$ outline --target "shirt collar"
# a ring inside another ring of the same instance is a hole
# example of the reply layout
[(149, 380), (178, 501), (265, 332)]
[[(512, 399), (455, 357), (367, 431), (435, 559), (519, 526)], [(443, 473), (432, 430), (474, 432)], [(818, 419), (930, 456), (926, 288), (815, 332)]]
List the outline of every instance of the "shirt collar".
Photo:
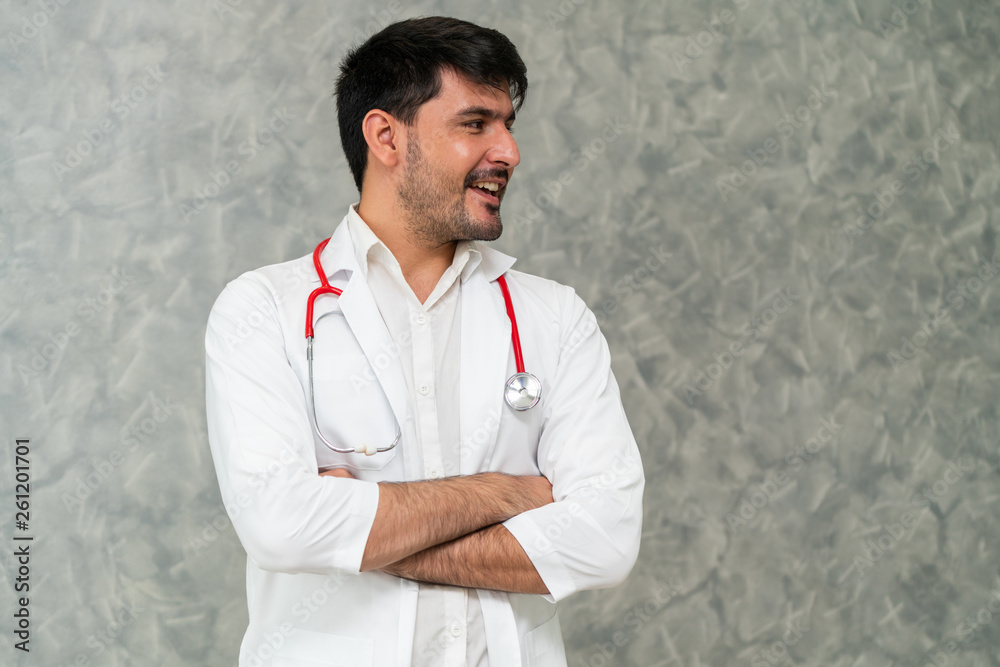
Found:
[[(362, 273), (367, 280), (368, 274), (369, 262), (376, 261), (398, 267), (398, 262), (384, 243), (377, 236), (356, 211), (360, 202), (356, 202), (349, 207), (347, 215), (347, 224), (355, 254), (355, 258)], [(483, 250), (477, 241), (462, 240), (457, 243), (452, 264), (455, 269), (461, 271), (461, 279), (463, 283), (481, 266), (483, 258)], [(488, 276), (489, 281), (497, 276)]]

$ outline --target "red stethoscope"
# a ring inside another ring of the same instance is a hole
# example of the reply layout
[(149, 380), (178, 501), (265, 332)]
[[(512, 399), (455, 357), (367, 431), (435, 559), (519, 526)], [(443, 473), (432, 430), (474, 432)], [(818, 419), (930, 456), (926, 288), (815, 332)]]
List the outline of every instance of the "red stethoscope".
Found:
[[(367, 444), (359, 444), (352, 448), (339, 447), (326, 438), (320, 430), (316, 414), (313, 376), (314, 304), (317, 297), (326, 294), (340, 296), (342, 290), (329, 284), (321, 263), (320, 256), (330, 239), (328, 238), (317, 245), (313, 253), (313, 262), (317, 273), (321, 282), (321, 286), (312, 291), (307, 300), (305, 335), (306, 335), (309, 384), (310, 414), (313, 427), (323, 442), (332, 450), (339, 453), (363, 453), (369, 456), (392, 449), (397, 445), (401, 436), (401, 432), (397, 421), (395, 439), (387, 446), (378, 446)], [(517, 411), (525, 411), (534, 407), (540, 400), (542, 387), (538, 378), (532, 374), (525, 371), (516, 319), (511, 299), (504, 274), (496, 278), (503, 295), (509, 320), (511, 324), (511, 336), (517, 372), (506, 381), (504, 399), (511, 408)], [(316, 322), (329, 315), (344, 315), (340, 310), (326, 313), (317, 318)]]

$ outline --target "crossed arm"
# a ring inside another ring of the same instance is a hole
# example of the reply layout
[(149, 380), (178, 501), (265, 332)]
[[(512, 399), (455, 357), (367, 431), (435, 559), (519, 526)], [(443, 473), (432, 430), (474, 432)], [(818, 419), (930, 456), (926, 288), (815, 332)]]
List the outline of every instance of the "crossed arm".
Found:
[[(544, 477), (514, 476), (497, 473), (482, 474), (421, 482), (379, 484), (379, 503), (363, 556), (361, 571), (378, 570), (397, 576), (422, 582), (523, 593), (545, 594), (549, 592), (532, 563), (511, 533), (501, 523), (518, 514), (553, 502), (551, 485)], [(320, 475), (352, 477), (345, 469), (334, 469)]]

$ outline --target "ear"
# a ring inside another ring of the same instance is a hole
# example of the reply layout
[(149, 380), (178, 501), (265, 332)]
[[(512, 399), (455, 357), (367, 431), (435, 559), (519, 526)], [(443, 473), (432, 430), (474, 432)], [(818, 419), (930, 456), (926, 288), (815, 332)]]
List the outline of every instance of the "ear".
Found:
[(398, 133), (401, 123), (390, 114), (378, 109), (373, 109), (367, 113), (363, 120), (362, 127), (363, 134), (369, 149), (374, 158), (387, 167), (395, 167), (400, 158), (398, 147), (400, 137)]

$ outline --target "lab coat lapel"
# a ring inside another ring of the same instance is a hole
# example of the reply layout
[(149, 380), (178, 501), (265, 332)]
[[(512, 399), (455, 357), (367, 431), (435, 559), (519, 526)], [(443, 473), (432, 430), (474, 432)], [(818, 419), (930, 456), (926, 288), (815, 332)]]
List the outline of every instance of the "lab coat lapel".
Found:
[(495, 446), (503, 404), (503, 391), (512, 352), (511, 339), (511, 328), (501, 291), (493, 279), (504, 271), (491, 271), (486, 258), (504, 258), (513, 264), (513, 259), (485, 248), (483, 270), (474, 271), (462, 286), (461, 330), (460, 411), (460, 469), (463, 476), (487, 470)]
[[(348, 323), (360, 344), (388, 399), (401, 430), (405, 435), (409, 416), (409, 399), (404, 378), (394, 343), (365, 280), (358, 270), (352, 276), (347, 286), (340, 297), (340, 306)], [(387, 355), (392, 359), (392, 363), (384, 363)]]
[[(409, 397), (404, 376), (393, 341), (357, 261), (345, 218), (337, 228), (321, 256), (322, 264), (329, 277), (343, 270), (350, 272), (350, 278), (339, 298), (339, 304), (347, 322), (360, 345), (387, 397), (402, 433), (401, 442), (414, 442), (410, 413)], [(423, 462), (418, 447), (406, 447), (404, 458), (404, 464), (408, 480), (423, 478)], [(386, 354), (391, 358), (390, 363), (385, 363)]]

